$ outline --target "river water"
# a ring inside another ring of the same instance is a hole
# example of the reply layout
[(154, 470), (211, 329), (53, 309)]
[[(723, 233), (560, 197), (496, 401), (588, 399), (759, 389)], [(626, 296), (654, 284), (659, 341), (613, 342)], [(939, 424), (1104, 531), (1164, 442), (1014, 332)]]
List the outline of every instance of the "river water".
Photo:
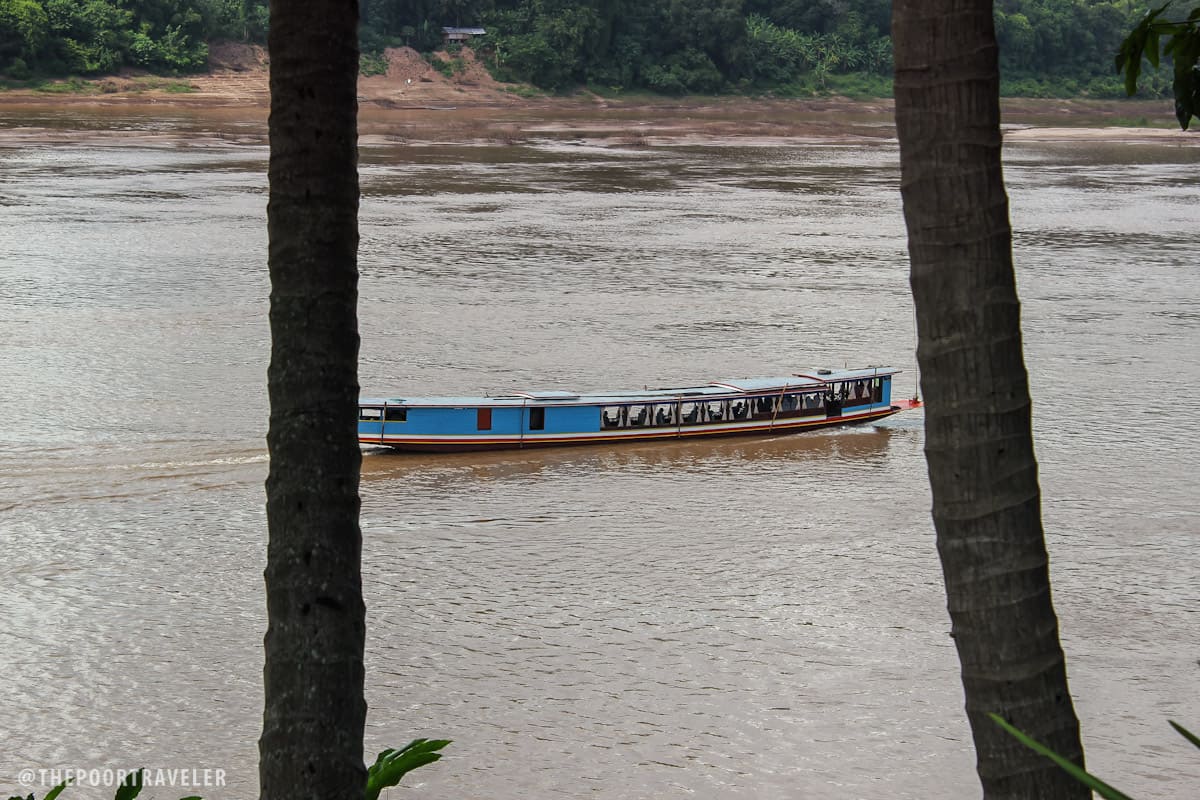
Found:
[[(454, 739), (443, 761), (411, 775), (391, 796), (479, 798), (961, 798), (979, 795), (928, 509), (920, 413), (905, 413), (874, 427), (774, 439), (433, 457), (368, 453), (363, 464), (364, 575), (368, 609), (368, 754), (420, 735)], [(0, 791), (17, 789), (21, 769), (133, 767), (224, 769), (225, 786), (147, 790), (147, 797), (249, 798), (256, 793), (262, 662), (267, 322), (265, 147), (227, 127), (218, 138), (160, 118), (67, 118), (53, 124), (101, 134), (60, 137), (16, 129), (48, 121), (8, 119), (0, 144), (0, 520), (5, 548), (0, 567)], [(621, 147), (561, 138), (508, 145), (374, 144), (362, 153), (361, 384), (369, 393), (475, 393), (513, 388), (598, 389), (784, 373), (820, 365), (895, 364), (902, 394), (913, 389), (914, 333), (894, 143), (767, 143)], [(1007, 167), (1055, 597), (1091, 767), (1139, 798), (1184, 797), (1200, 782), (1200, 762), (1165, 720), (1200, 728), (1198, 600), (1200, 279), (1194, 239), (1200, 214), (1200, 148), (1161, 143), (1020, 142), (1008, 146)], [(111, 797), (112, 791), (78, 787), (66, 797)]]

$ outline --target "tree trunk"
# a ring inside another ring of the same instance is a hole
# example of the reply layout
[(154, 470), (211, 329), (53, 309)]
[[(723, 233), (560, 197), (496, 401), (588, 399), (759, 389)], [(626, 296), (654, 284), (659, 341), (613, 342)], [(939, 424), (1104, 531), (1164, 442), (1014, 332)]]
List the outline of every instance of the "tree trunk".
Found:
[(266, 572), (267, 612), (264, 727), (260, 741), (260, 797), (266, 800), (361, 800), (367, 779), (363, 762), (365, 610), (362, 597), (358, 483), (361, 457), (357, 439), (357, 160), (357, 4), (355, 0), (272, 0), (269, 37), (271, 105), (268, 215), (272, 350), (268, 381), (271, 410), (269, 434), (270, 470), (266, 485), (269, 540)]
[(918, 327), (918, 353), (926, 411), (926, 454), (933, 498), (933, 517), (984, 798), (1089, 798), (1091, 793), (1047, 760), (1021, 745), (986, 717), (993, 711), (1082, 766), (1083, 755), (1052, 603), (1031, 427), (1031, 410), (1011, 252), (1011, 230), (1002, 173), (997, 50), (990, 0), (896, 0), (893, 9), (896, 119), (901, 151), (902, 189)]

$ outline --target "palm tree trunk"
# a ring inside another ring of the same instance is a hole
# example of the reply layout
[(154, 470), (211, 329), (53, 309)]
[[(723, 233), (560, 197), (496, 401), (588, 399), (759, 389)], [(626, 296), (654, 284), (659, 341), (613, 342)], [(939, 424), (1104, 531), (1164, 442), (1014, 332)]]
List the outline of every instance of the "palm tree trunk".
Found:
[(926, 454), (933, 498), (933, 514), (956, 647), (985, 798), (1089, 798), (1091, 792), (998, 728), (986, 715), (994, 711), (1082, 766), (1083, 755), (1054, 614), (1040, 510), (1040, 493), (1031, 430), (1031, 409), (1011, 251), (1011, 230), (1002, 172), (997, 51), (990, 0), (896, 0), (893, 7), (896, 117), (901, 150), (902, 191), (918, 325), (918, 355), (926, 404)]
[(264, 727), (260, 741), (260, 797), (266, 800), (361, 800), (367, 779), (363, 762), (365, 610), (362, 597), (358, 483), (361, 457), (357, 439), (357, 210), (358, 206), (356, 92), (358, 65), (356, 0), (272, 0), (269, 37), (271, 102), (268, 216), (272, 350), (268, 381), (271, 410), (269, 434), (270, 470), (266, 485), (269, 540), (266, 572), (267, 612)]

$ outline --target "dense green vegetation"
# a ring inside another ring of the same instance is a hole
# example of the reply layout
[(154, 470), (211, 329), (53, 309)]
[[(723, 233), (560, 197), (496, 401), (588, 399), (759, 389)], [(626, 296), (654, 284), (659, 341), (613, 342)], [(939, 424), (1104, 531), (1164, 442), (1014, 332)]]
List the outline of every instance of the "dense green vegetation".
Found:
[[(410, 45), (424, 52), (442, 47), (442, 26), (483, 26), (488, 30), (479, 47), (498, 77), (557, 91), (585, 85), (602, 92), (647, 90), (667, 94), (730, 92), (800, 94), (830, 90), (886, 95), (891, 89), (890, 1), (884, 0), (362, 0), (362, 44), (368, 56), (389, 46)], [(265, 0), (0, 0), (0, 71), (10, 78), (107, 74), (129, 66), (161, 74), (182, 74), (205, 69), (208, 42), (218, 40), (264, 42), (268, 16)], [(1148, 9), (1145, 5), (1129, 0), (996, 0), (995, 13), (1006, 93), (1033, 96), (1121, 96), (1122, 84), (1111, 64), (1122, 39)], [(1141, 87), (1145, 94), (1169, 93), (1169, 76), (1151, 73)]]
[(136, 67), (159, 73), (179, 73), (204, 69), (208, 59), (207, 41), (218, 38), (259, 39), (265, 35), (266, 9), (262, 3), (239, 0), (0, 0), (0, 69), (13, 78), (22, 79), (31, 75), (91, 75), (112, 73), (123, 67)]

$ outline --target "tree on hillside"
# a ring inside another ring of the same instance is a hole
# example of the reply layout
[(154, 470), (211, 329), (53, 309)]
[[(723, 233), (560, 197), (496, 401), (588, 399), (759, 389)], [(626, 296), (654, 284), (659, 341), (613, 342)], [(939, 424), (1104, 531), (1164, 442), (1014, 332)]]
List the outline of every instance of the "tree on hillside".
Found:
[(260, 747), (260, 796), (266, 800), (362, 798), (367, 774), (363, 763), (365, 610), (362, 596), (358, 485), (361, 456), (357, 440), (357, 211), (359, 192), (357, 175), (356, 84), (358, 65), (356, 0), (275, 0), (271, 7), (269, 46), (271, 103), (268, 219), (272, 349), (267, 381), (271, 408), (268, 438), (270, 470), (266, 485), (269, 537), (266, 581), (268, 628), (265, 640), (265, 712)]
[(1002, 174), (997, 50), (990, 0), (896, 0), (893, 15), (896, 120), (901, 150), (901, 184), (919, 336), (918, 357), (926, 403), (926, 454), (933, 499), (933, 517), (984, 798), (1088, 798), (1091, 793), (1053, 764), (1010, 737), (986, 716), (994, 711), (1081, 766), (1083, 755), (1052, 603), (1031, 427), (1031, 412), (1011, 251), (1011, 229)]

